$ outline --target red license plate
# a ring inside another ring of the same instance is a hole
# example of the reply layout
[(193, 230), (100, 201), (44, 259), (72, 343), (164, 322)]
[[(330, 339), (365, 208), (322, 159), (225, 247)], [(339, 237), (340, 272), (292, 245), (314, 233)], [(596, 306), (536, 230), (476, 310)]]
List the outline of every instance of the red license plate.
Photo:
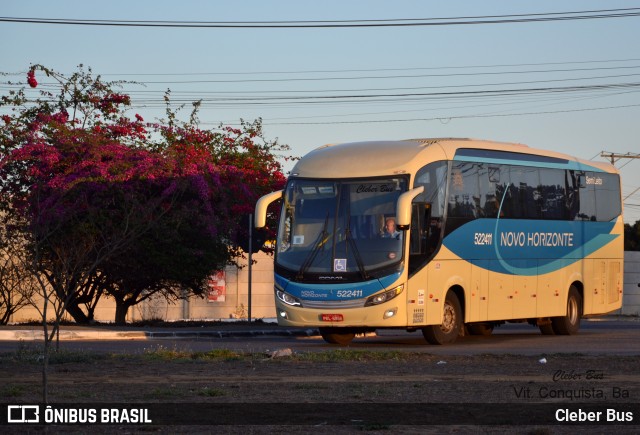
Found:
[(331, 322), (340, 322), (344, 320), (344, 319), (342, 314), (323, 314), (321, 315), (321, 319), (322, 321)]

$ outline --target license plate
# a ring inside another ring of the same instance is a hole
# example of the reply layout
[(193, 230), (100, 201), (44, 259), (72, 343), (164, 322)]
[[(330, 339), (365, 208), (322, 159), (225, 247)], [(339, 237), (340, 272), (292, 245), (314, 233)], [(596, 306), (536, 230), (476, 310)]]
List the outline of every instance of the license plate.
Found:
[(323, 314), (321, 315), (321, 319), (322, 321), (331, 322), (340, 322), (344, 320), (344, 319), (342, 314)]

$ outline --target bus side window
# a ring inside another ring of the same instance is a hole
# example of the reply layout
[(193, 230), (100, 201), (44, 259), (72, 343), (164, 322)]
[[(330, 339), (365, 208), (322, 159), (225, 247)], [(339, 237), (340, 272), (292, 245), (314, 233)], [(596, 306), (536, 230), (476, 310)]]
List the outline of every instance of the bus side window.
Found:
[(478, 164), (479, 186), (479, 197), (480, 203), (479, 208), (481, 217), (488, 218), (496, 218), (497, 216), (499, 206), (499, 202), (496, 196), (496, 185), (500, 180), (500, 168), (493, 166), (487, 166), (483, 164)]
[(580, 176), (574, 171), (568, 169), (565, 173), (565, 190), (566, 194), (565, 198), (566, 210), (568, 220), (578, 220), (577, 215), (579, 214), (580, 204), (580, 196), (579, 191), (581, 186), (579, 178)]
[(410, 245), (410, 255), (421, 255), (426, 252), (425, 245), (426, 247), (427, 231), (428, 229), (425, 224), (428, 220), (430, 215), (430, 205), (423, 203), (414, 203), (412, 206), (412, 215)]
[(619, 176), (615, 174), (603, 173), (594, 173), (592, 181), (595, 188), (595, 198), (598, 221), (606, 222), (616, 218), (621, 213), (620, 196), (620, 185)]
[(477, 218), (482, 217), (482, 211), (480, 205), (479, 184), (478, 175), (480, 166), (478, 164), (462, 162), (463, 163), (457, 163), (452, 166), (449, 198), (449, 216), (456, 218), (460, 218), (466, 220), (471, 220)]
[(559, 169), (545, 168), (540, 168), (540, 183), (538, 188), (541, 204), (541, 218), (548, 220), (557, 220), (566, 219), (570, 209), (570, 198), (568, 194), (571, 190), (565, 179), (567, 171)]
[[(597, 215), (596, 206), (595, 189), (595, 185), (587, 183), (584, 187), (579, 188), (579, 213), (577, 213), (575, 218), (576, 220), (591, 221), (595, 221)], [(579, 182), (579, 178), (581, 174), (577, 174), (578, 176), (578, 184)], [(589, 175), (587, 173), (587, 178)]]

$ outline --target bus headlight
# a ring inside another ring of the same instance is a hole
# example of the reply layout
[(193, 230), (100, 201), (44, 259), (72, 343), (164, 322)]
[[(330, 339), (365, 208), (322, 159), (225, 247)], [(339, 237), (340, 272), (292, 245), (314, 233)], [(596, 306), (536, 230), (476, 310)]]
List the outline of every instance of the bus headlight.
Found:
[(369, 306), (376, 305), (386, 302), (396, 297), (403, 292), (403, 285), (400, 285), (392, 289), (374, 295), (368, 298), (365, 303), (365, 306)]
[(296, 298), (289, 294), (281, 290), (276, 290), (276, 295), (279, 300), (280, 300), (284, 303), (291, 306), (301, 306), (301, 302)]

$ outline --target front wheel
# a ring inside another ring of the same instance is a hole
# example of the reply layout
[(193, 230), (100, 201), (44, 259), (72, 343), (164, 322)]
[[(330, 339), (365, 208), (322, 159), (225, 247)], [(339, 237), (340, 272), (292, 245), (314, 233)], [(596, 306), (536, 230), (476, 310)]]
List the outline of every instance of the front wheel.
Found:
[(552, 326), (555, 333), (559, 335), (575, 335), (579, 330), (582, 313), (582, 298), (576, 287), (571, 286), (569, 290), (567, 302), (566, 315), (552, 318)]
[(431, 344), (441, 345), (454, 343), (460, 333), (462, 325), (462, 312), (459, 300), (455, 293), (449, 291), (446, 297), (443, 310), (443, 319), (441, 325), (430, 325), (423, 328), (422, 330), (424, 338)]
[(345, 346), (351, 343), (355, 336), (355, 333), (351, 332), (340, 332), (340, 328), (319, 328), (319, 331), (322, 337), (327, 343), (340, 345)]

